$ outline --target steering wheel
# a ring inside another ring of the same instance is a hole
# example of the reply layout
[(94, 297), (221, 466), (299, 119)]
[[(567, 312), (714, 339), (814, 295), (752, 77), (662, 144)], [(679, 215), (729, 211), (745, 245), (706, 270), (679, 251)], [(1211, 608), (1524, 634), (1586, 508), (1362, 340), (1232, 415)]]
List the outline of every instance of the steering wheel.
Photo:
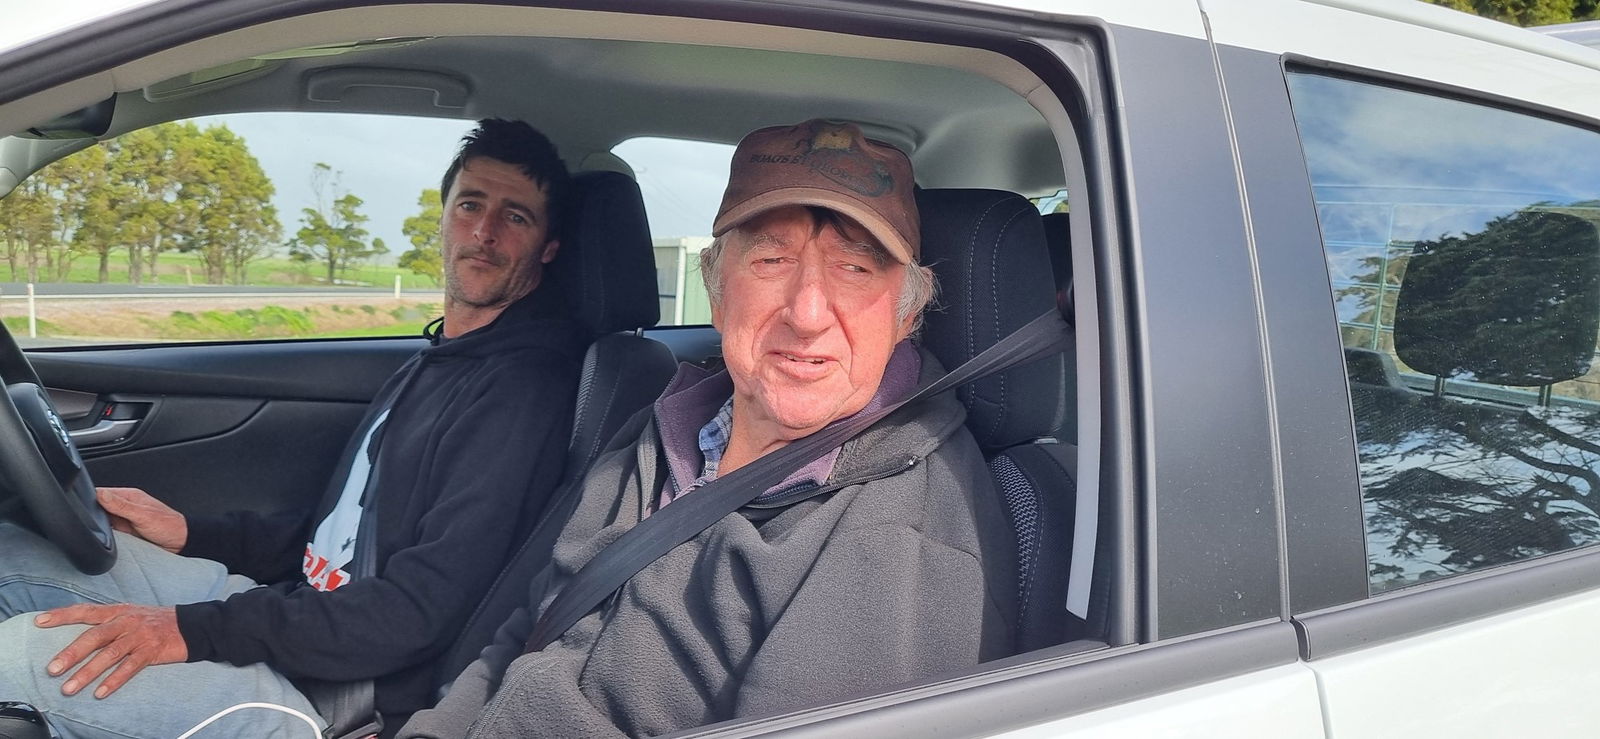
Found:
[(109, 517), (98, 503), (90, 476), (58, 413), (54, 409), (37, 376), (9, 331), (0, 323), (0, 381), (5, 384), (6, 393), (0, 393), (0, 501), (22, 500), (30, 514), (32, 527), (59, 547), (76, 567), (88, 575), (100, 574), (110, 569), (116, 560), (116, 546)]

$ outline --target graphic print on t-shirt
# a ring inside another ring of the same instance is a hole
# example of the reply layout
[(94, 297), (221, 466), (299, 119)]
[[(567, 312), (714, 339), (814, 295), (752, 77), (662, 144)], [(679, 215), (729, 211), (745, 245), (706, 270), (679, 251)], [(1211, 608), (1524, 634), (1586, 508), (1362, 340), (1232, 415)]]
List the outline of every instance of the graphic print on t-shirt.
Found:
[(347, 480), (335, 506), (319, 524), (306, 548), (302, 568), (308, 583), (317, 590), (330, 591), (339, 588), (350, 580), (349, 573), (342, 568), (351, 562), (356, 551), (356, 539), (362, 514), (361, 502), (371, 471), (370, 443), (387, 418), (389, 410), (385, 408), (372, 423), (355, 454)]

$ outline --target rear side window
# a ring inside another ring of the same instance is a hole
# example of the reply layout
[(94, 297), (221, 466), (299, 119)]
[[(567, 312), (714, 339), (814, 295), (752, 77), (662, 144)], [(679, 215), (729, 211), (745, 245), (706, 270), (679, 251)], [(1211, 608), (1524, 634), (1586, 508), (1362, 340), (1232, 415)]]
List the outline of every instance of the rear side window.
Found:
[(1600, 542), (1600, 372), (1595, 361), (1600, 319), (1600, 133), (1551, 120), (1447, 98), (1310, 73), (1291, 73), (1290, 90), (1314, 191), (1345, 356), (1358, 450), (1370, 585), (1375, 592)]
[(630, 139), (614, 147), (611, 152), (630, 165), (639, 185), (652, 232), (660, 310), (660, 325), (707, 325), (711, 324), (709, 299), (699, 268), (699, 254), (711, 244), (710, 230), (726, 186), (733, 144), (648, 137)]

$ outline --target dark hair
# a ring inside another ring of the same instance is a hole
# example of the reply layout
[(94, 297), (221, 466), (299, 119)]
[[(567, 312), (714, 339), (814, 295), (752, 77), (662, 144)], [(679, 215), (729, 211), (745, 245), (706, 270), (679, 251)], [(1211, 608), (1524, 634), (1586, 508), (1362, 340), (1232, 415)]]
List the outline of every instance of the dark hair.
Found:
[(518, 166), (521, 172), (546, 191), (549, 224), (547, 231), (553, 239), (562, 216), (570, 184), (570, 177), (566, 167), (548, 138), (526, 122), (500, 119), (479, 120), (477, 127), (463, 136), (459, 150), (443, 176), (440, 192), (441, 201), (445, 204), (457, 176), (468, 160), (478, 157), (485, 157)]

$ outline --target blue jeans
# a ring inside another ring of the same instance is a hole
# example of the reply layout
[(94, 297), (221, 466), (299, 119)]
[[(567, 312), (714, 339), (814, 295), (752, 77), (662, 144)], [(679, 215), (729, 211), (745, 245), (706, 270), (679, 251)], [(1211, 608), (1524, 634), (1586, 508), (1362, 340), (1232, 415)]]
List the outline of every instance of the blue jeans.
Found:
[[(285, 678), (261, 663), (244, 667), (212, 662), (155, 665), (144, 669), (118, 691), (102, 700), (92, 697), (94, 683), (73, 697), (61, 694), (60, 685), (70, 673), (50, 678), (43, 665), (88, 627), (79, 625), (42, 629), (32, 623), (36, 612), (78, 603), (128, 603), (166, 606), (222, 599), (257, 585), (248, 578), (230, 574), (217, 562), (172, 554), (133, 536), (117, 533), (118, 560), (110, 572), (95, 576), (82, 575), (51, 543), (13, 524), (0, 521), (0, 700), (21, 700), (36, 706), (66, 737), (120, 739), (136, 738), (173, 739), (228, 707), (247, 702), (263, 702), (293, 708), (321, 722), (308, 700)], [(281, 737), (285, 739), (312, 739), (313, 734), (303, 722), (276, 710), (250, 708), (230, 713), (198, 733), (194, 737)]]

